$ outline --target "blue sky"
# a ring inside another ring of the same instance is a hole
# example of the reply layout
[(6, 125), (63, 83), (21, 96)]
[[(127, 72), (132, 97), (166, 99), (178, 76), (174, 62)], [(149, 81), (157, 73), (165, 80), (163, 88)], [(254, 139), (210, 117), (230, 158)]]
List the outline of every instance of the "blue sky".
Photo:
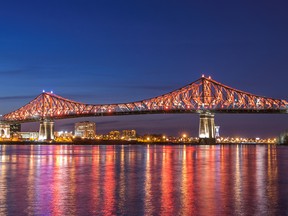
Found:
[[(287, 1), (139, 1), (75, 1), (71, 0), (67, 1), (15, 1), (2, 1), (0, 9), (0, 75), (1, 79), (0, 92), (0, 113), (6, 113), (18, 108), (41, 93), (43, 89), (77, 101), (92, 103), (109, 103), (126, 102), (153, 97), (183, 86), (199, 78), (203, 73), (211, 76), (216, 80), (230, 86), (256, 94), (277, 98), (287, 99), (288, 61), (288, 15), (286, 10), (288, 5)], [(111, 129), (122, 129), (135, 127), (141, 133), (158, 132), (176, 135), (184, 131), (197, 136), (198, 124), (198, 117), (185, 115), (143, 116), (94, 118), (99, 132), (105, 132)], [(223, 135), (271, 136), (276, 135), (288, 128), (288, 115), (263, 115), (259, 116), (245, 115), (218, 115), (216, 119)], [(72, 129), (73, 122), (81, 119), (56, 121), (56, 129)], [(25, 125), (24, 129), (36, 130), (35, 124)]]

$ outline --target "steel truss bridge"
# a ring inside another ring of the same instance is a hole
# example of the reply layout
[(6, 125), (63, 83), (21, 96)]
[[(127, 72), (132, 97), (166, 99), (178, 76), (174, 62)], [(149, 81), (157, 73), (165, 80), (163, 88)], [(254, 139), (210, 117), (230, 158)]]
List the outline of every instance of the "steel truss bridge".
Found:
[(208, 139), (215, 139), (214, 125), (214, 113), (221, 113), (288, 113), (288, 102), (284, 100), (260, 96), (232, 88), (216, 81), (208, 77), (202, 76), (201, 78), (181, 88), (159, 96), (139, 101), (127, 103), (111, 104), (87, 104), (67, 99), (52, 93), (44, 92), (27, 104), (20, 108), (3, 116), (3, 120), (7, 122), (31, 122), (40, 121), (40, 127), (39, 136), (43, 135), (43, 139), (53, 138), (52, 131), (53, 133), (53, 123), (55, 119), (60, 119), (80, 117), (97, 116), (128, 115), (162, 113), (200, 113), (199, 138)]

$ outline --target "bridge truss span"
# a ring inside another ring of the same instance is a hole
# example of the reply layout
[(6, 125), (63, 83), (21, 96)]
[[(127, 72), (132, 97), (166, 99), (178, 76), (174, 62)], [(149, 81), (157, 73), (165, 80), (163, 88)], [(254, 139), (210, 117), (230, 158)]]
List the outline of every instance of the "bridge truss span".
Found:
[(60, 119), (78, 117), (91, 116), (124, 115), (156, 113), (201, 113), (205, 112), (216, 113), (287, 113), (288, 107), (288, 101), (259, 96), (232, 88), (206, 77), (202, 76), (201, 78), (181, 88), (163, 95), (140, 101), (127, 103), (111, 104), (86, 104), (67, 99), (51, 93), (44, 92), (27, 104), (17, 110), (3, 116), (4, 120), (9, 121), (17, 122), (40, 121), (44, 119)]

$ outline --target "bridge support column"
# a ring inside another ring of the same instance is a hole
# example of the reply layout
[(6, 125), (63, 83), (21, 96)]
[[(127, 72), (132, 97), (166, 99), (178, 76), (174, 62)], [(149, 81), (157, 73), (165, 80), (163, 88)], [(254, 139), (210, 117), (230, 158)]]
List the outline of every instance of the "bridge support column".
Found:
[(215, 134), (215, 129), (214, 114), (206, 111), (200, 113), (199, 130), (199, 144), (214, 144), (216, 143)]
[(47, 140), (53, 140), (54, 138), (54, 121), (52, 120), (45, 119), (40, 122), (39, 135), (38, 140), (42, 141)]

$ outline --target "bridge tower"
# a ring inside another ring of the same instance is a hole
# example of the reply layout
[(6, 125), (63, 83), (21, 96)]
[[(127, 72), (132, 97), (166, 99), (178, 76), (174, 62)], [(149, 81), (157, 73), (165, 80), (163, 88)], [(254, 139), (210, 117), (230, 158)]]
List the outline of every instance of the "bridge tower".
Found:
[(215, 126), (215, 138), (219, 138), (220, 136), (220, 126)]
[(50, 119), (45, 119), (40, 121), (39, 135), (38, 140), (42, 141), (47, 140), (53, 140), (54, 138), (54, 121)]
[(215, 134), (215, 127), (214, 114), (207, 111), (204, 111), (200, 113), (199, 130), (199, 144), (214, 144), (216, 143)]
[(213, 98), (212, 85), (210, 81), (211, 77), (207, 78), (203, 77), (205, 76), (203, 74), (201, 80), (202, 84), (202, 88), (201, 103), (202, 109), (199, 110), (200, 115), (199, 128), (199, 143), (202, 144), (214, 144), (216, 143), (215, 134), (215, 129), (214, 114), (210, 111), (205, 109), (210, 108), (212, 108), (213, 101), (212, 103)]

